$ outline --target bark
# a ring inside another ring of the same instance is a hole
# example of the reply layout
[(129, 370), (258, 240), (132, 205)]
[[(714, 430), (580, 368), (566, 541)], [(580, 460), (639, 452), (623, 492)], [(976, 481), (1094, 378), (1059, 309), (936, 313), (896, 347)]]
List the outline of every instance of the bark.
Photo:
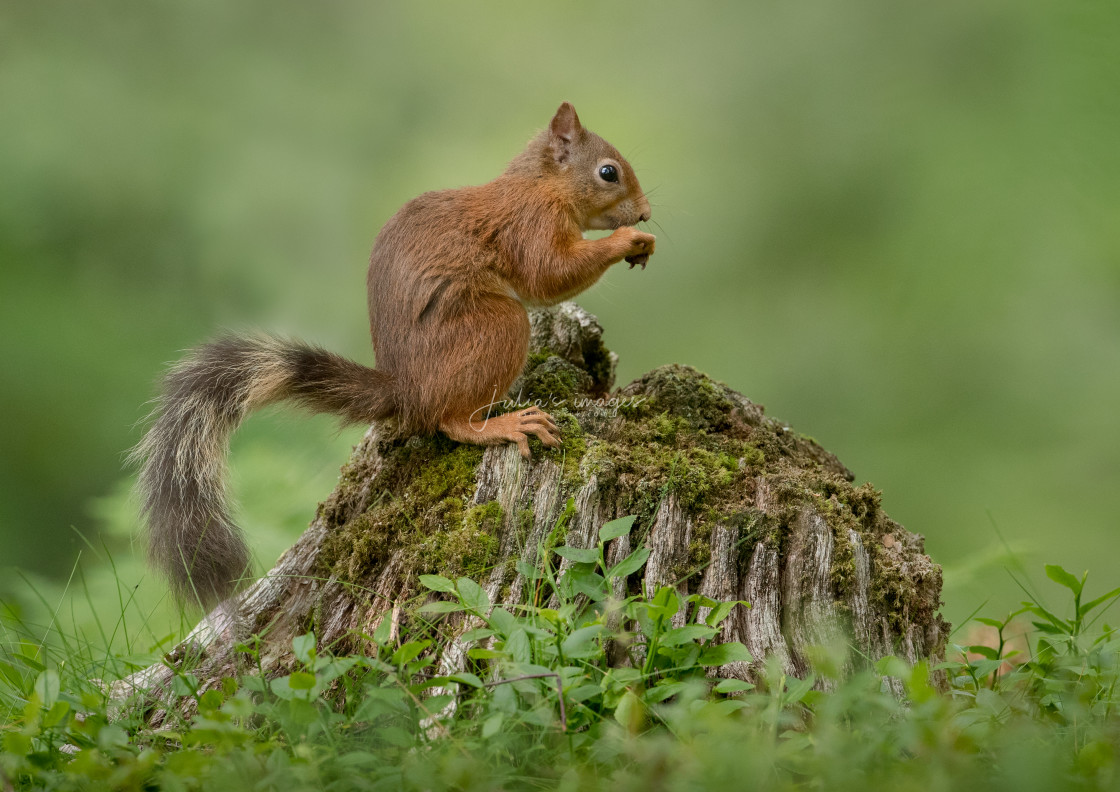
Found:
[[(115, 684), (113, 693), (122, 698), (139, 691), (170, 705), (169, 680), (187, 662), (206, 689), (243, 670), (235, 644), (248, 635), (259, 636), (260, 665), (269, 676), (292, 671), (291, 639), (313, 628), (321, 646), (337, 653), (367, 651), (373, 630), (388, 613), (397, 638), (424, 595), (418, 575), (469, 576), (484, 584), (493, 603), (518, 602), (527, 588), (514, 563), (540, 564), (539, 549), (560, 532), (569, 546), (592, 547), (603, 523), (626, 514), (638, 516), (631, 534), (608, 546), (608, 561), (620, 560), (641, 542), (651, 549), (650, 560), (615, 592), (622, 597), (668, 584), (720, 600), (744, 600), (722, 624), (722, 640), (745, 643), (756, 661), (721, 667), (719, 674), (753, 680), (768, 657), (799, 678), (809, 672), (814, 646), (846, 646), (849, 671), (892, 653), (911, 661), (941, 658), (949, 628), (940, 615), (941, 571), (924, 553), (922, 538), (906, 531), (882, 512), (879, 493), (869, 485), (855, 486), (853, 474), (818, 444), (765, 414), (762, 407), (689, 367), (665, 366), (616, 391), (612, 390), (616, 357), (605, 348), (598, 320), (571, 303), (532, 314), (533, 348), (525, 372), (510, 391), (520, 401), (538, 401), (561, 424), (565, 448), (550, 452), (534, 441), (532, 461), (523, 461), (513, 446), (482, 449), (435, 437), (399, 437), (390, 425), (372, 426), (343, 469), (338, 487), (319, 508), (309, 528), (264, 577), (206, 617), (164, 661)], [(463, 667), (452, 620), (438, 662), (444, 673)], [(165, 710), (157, 706), (149, 717), (158, 726)]]

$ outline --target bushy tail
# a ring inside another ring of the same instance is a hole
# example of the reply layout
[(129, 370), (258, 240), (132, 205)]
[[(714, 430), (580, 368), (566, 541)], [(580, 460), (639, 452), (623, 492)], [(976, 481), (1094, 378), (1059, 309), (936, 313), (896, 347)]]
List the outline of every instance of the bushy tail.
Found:
[(338, 414), (348, 423), (367, 423), (393, 415), (397, 410), (392, 376), (356, 363), (314, 346), (272, 337), (230, 338), (198, 347), (167, 373), (150, 428), (131, 456), (141, 464), (138, 486), (142, 514), (149, 532), (149, 561), (167, 575), (178, 601), (194, 600), (208, 608), (230, 595), (249, 565), (249, 552), (239, 529), (231, 520), (225, 484), (228, 437), (253, 409), (289, 398), (314, 411)]

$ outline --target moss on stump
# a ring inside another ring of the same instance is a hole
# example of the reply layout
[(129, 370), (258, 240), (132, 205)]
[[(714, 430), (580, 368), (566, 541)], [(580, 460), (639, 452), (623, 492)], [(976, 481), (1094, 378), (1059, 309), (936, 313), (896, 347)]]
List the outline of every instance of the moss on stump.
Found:
[[(633, 532), (608, 548), (608, 561), (644, 542), (651, 550), (649, 562), (626, 583), (630, 593), (669, 584), (716, 599), (748, 601), (721, 624), (722, 640), (743, 642), (757, 661), (721, 667), (720, 673), (751, 679), (764, 658), (773, 657), (795, 676), (808, 673), (811, 646), (847, 642), (851, 668), (892, 653), (914, 661), (941, 657), (949, 628), (940, 616), (941, 569), (924, 554), (921, 538), (906, 531), (883, 512), (880, 494), (869, 484), (855, 485), (853, 473), (812, 439), (765, 415), (763, 408), (690, 366), (664, 365), (616, 391), (613, 384), (616, 357), (604, 347), (596, 318), (571, 303), (532, 314), (533, 346), (526, 369), (512, 388), (504, 410), (535, 403), (552, 414), (563, 431), (563, 448), (547, 449), (532, 439), (533, 460), (525, 463), (512, 446), (484, 448), (457, 444), (443, 437), (400, 437), (390, 424), (372, 427), (343, 469), (337, 490), (322, 504), (310, 528), (267, 574), (192, 638), (214, 679), (231, 670), (237, 661), (227, 646), (230, 633), (251, 629), (265, 636), (265, 671), (285, 669), (291, 637), (313, 626), (322, 644), (357, 652), (386, 612), (393, 609), (396, 627), (407, 632), (408, 602), (422, 593), (419, 575), (468, 576), (485, 583), (492, 602), (518, 601), (525, 586), (516, 563), (538, 564), (541, 550), (559, 543), (590, 548), (605, 521), (635, 514)], [(136, 676), (145, 684), (161, 673), (154, 667)]]

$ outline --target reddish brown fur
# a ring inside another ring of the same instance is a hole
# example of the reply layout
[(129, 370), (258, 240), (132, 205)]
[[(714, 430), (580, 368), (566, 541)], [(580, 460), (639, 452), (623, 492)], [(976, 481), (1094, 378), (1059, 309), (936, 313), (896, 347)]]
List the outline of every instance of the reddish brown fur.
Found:
[[(486, 421), (487, 407), (502, 398), (525, 363), (530, 325), (523, 304), (549, 305), (572, 296), (594, 284), (609, 266), (628, 257), (647, 257), (654, 250), (654, 237), (628, 226), (649, 217), (651, 211), (630, 165), (609, 143), (581, 126), (573, 108), (565, 102), (546, 131), (537, 136), (500, 177), (485, 185), (424, 194), (405, 205), (383, 228), (372, 251), (368, 280), (371, 332), (379, 369), (396, 378), (401, 422), (408, 431), (428, 432), (440, 429), (458, 441), (483, 443), (516, 442), (527, 455), (524, 433), (534, 433), (549, 445), (557, 444), (546, 415), (543, 422), (531, 413), (520, 420)], [(598, 178), (597, 167), (606, 160), (620, 171), (617, 185)], [(595, 241), (582, 238), (583, 229), (616, 228), (612, 235)]]

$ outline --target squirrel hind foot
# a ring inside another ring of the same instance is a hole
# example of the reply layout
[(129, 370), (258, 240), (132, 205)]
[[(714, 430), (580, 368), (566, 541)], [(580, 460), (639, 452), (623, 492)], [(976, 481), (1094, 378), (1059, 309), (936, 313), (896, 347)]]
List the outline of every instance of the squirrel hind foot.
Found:
[(518, 446), (521, 456), (528, 460), (531, 456), (528, 441), (528, 435), (536, 436), (546, 447), (554, 448), (562, 445), (558, 428), (551, 416), (535, 406), (514, 412), (473, 420), (469, 418), (449, 419), (441, 423), (440, 428), (451, 439), (460, 442), (482, 445), (499, 445), (503, 443), (512, 443)]

